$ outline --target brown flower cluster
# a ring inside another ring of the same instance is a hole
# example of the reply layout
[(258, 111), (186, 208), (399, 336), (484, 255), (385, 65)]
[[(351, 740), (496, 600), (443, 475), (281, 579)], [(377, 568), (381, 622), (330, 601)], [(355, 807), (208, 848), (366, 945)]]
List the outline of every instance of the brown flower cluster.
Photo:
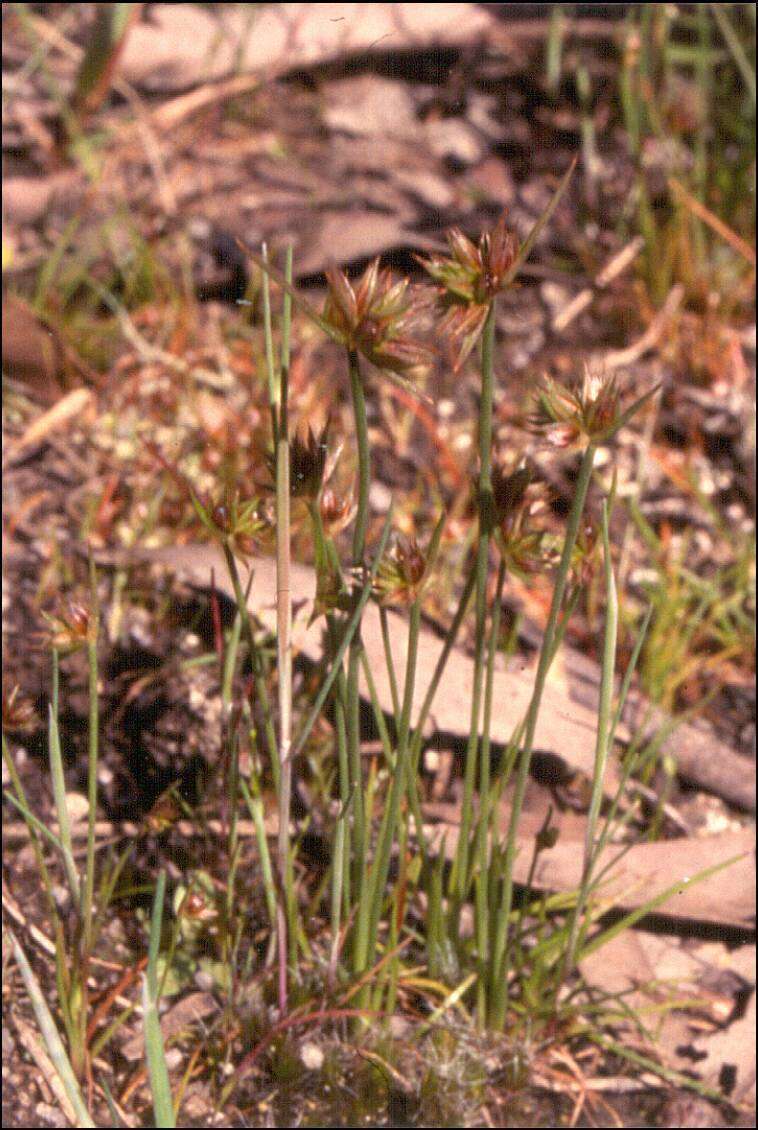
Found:
[(516, 238), (508, 228), (504, 214), (493, 230), (482, 234), (477, 246), (457, 228), (446, 233), (451, 255), (420, 260), (426, 271), (439, 286), (439, 301), (445, 311), (438, 330), (453, 343), (453, 362), (456, 369), (460, 367), (472, 351), (481, 332), (492, 300), (511, 280), (511, 271), (517, 259), (519, 247)]
[[(304, 432), (296, 431), (289, 443), (290, 468), (290, 496), (314, 500), (318, 498), (327, 479), (328, 441), (329, 422), (328, 421), (317, 435), (309, 424)], [(272, 453), (265, 458), (271, 478), (270, 487), (275, 486), (276, 458)]]
[(546, 532), (536, 523), (537, 516), (545, 507), (547, 499), (547, 489), (545, 483), (535, 480), (532, 470), (524, 465), (509, 473), (500, 462), (493, 466), (492, 483), (495, 519), (494, 540), (503, 557), (508, 570), (521, 577), (537, 571), (550, 562), (551, 555), (547, 547)]
[(414, 537), (397, 534), (391, 548), (379, 564), (374, 584), (374, 593), (380, 603), (407, 605), (413, 604), (421, 593), (428, 574), (428, 561)]
[(261, 544), (270, 533), (270, 524), (261, 513), (258, 500), (254, 498), (243, 500), (238, 490), (226, 489), (224, 493), (224, 500), (210, 508), (209, 513), (211, 531), (216, 538), (226, 543), (235, 555), (243, 558), (251, 556), (259, 551)]
[(62, 608), (55, 614), (42, 613), (48, 625), (45, 642), (53, 649), (65, 655), (86, 646), (97, 638), (97, 621), (86, 604), (68, 598)]
[(571, 557), (571, 574), (574, 584), (585, 589), (589, 586), (594, 577), (602, 566), (602, 536), (599, 524), (590, 514), (584, 514)]
[(33, 704), (21, 694), (20, 687), (16, 684), (10, 690), (4, 685), (2, 689), (2, 727), (4, 732), (15, 733), (30, 733), (39, 725)]
[(378, 258), (371, 263), (354, 287), (345, 274), (332, 265), (326, 272), (328, 293), (322, 316), (336, 338), (348, 349), (358, 352), (381, 371), (409, 380), (415, 380), (426, 372), (432, 361), (433, 353), (409, 334), (418, 312), (407, 279), (396, 281), (388, 269), (380, 270)]
[(323, 490), (320, 501), (320, 512), (325, 531), (328, 535), (334, 537), (348, 526), (355, 516), (357, 508), (351, 494), (337, 494), (332, 488), (328, 487)]
[(546, 376), (537, 390), (535, 409), (526, 421), (531, 430), (541, 435), (551, 446), (562, 449), (585, 448), (590, 442), (599, 443), (609, 441), (631, 412), (622, 413), (620, 390), (615, 376), (594, 371), (585, 363), (582, 381), (576, 388), (571, 388)]

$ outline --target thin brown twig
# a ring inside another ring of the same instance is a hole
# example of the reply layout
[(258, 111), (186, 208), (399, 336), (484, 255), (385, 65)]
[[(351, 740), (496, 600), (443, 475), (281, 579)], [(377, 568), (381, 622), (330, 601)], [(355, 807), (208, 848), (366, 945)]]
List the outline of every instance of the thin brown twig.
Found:
[(755, 250), (723, 221), (698, 200), (689, 193), (681, 183), (672, 177), (668, 182), (671, 190), (689, 210), (720, 236), (755, 269), (756, 263), (756, 257)]
[(676, 284), (669, 293), (664, 303), (642, 336), (635, 342), (623, 349), (602, 354), (596, 359), (606, 372), (633, 364), (658, 344), (669, 321), (677, 311), (683, 299), (685, 291), (681, 284)]
[(590, 305), (595, 295), (595, 290), (605, 288), (623, 272), (634, 260), (644, 245), (642, 236), (636, 236), (609, 260), (597, 275), (592, 286), (583, 289), (555, 314), (552, 323), (552, 330), (557, 331), (563, 330)]

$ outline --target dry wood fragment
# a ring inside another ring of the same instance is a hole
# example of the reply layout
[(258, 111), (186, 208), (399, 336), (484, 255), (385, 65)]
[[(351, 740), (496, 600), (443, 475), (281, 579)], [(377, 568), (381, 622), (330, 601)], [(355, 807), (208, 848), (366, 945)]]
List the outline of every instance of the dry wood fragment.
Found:
[[(599, 678), (598, 666), (575, 649), (564, 647), (551, 670), (536, 733), (535, 748), (556, 754), (570, 771), (593, 775)], [(755, 778), (750, 764), (703, 725), (681, 724), (661, 744), (661, 749), (676, 759), (680, 776), (748, 810), (755, 811)], [(454, 647), (432, 708), (429, 730), (460, 740), (467, 737), (473, 666), (466, 652)], [(233, 595), (224, 560), (216, 547), (196, 545), (133, 553), (124, 559), (124, 564), (146, 559), (165, 565), (199, 587), (210, 588), (212, 569), (218, 589), (232, 599)], [(506, 745), (527, 711), (533, 688), (533, 671), (525, 667), (495, 672), (495, 691), (491, 735), (494, 743)], [(292, 564), (292, 581), (295, 603), (299, 608), (293, 636), (294, 647), (316, 662), (323, 654), (321, 621), (308, 627), (316, 578), (311, 567)], [(267, 630), (275, 631), (275, 568), (273, 559), (257, 558), (252, 561), (253, 577), (249, 606)], [(383, 710), (393, 710), (381, 638), (378, 609), (370, 602), (363, 622), (363, 636)], [(414, 718), (428, 688), (443, 641), (429, 629), (423, 628), (419, 644)], [(662, 713), (654, 711), (640, 694), (631, 694), (618, 737), (626, 742), (642, 723), (648, 737), (666, 721)], [(401, 615), (388, 613), (396, 656), (397, 678), (402, 686), (405, 666), (406, 624)], [(615, 793), (619, 772), (611, 762), (606, 779), (606, 792)]]
[(13, 1021), (20, 1042), (37, 1067), (39, 1073), (37, 1082), (43, 1095), (49, 1095), (49, 1091), (53, 1092), (60, 1108), (59, 1114), (64, 1116), (67, 1124), (74, 1126), (79, 1125), (76, 1114), (63, 1084), (34, 1027), (16, 1014)]
[(7, 460), (12, 461), (24, 450), (46, 439), (50, 434), (63, 428), (75, 420), (81, 422), (82, 418), (86, 419), (88, 415), (94, 408), (94, 395), (89, 389), (79, 388), (71, 391), (40, 417), (36, 418), (23, 434), (11, 445), (7, 454)]
[[(750, 931), (755, 926), (755, 889), (754, 834), (750, 828), (739, 832), (699, 838), (691, 837), (633, 845), (611, 869), (596, 897), (601, 904), (629, 909), (639, 907), (680, 882), (682, 888), (656, 911), (668, 917), (728, 925)], [(536, 889), (551, 891), (574, 891), (582, 880), (582, 846), (580, 842), (560, 839), (554, 848), (540, 854), (532, 883)], [(431, 849), (445, 841), (445, 856), (452, 859), (455, 853), (457, 825), (446, 823), (425, 827)], [(522, 849), (517, 857), (514, 873), (517, 882), (525, 882), (529, 873), (532, 846), (521, 840)], [(702, 871), (731, 859), (736, 861), (709, 878), (690, 885), (689, 881)], [(620, 845), (615, 844), (606, 848), (597, 866), (597, 873), (620, 854)]]

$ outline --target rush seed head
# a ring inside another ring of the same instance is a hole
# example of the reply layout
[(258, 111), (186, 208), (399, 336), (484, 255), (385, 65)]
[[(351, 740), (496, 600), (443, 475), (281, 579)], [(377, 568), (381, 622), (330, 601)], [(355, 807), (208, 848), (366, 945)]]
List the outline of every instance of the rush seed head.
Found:
[(380, 603), (408, 605), (413, 604), (420, 594), (427, 579), (428, 569), (427, 557), (419, 547), (415, 537), (408, 537), (398, 533), (392, 546), (379, 565), (374, 584), (374, 592)]
[(437, 302), (445, 313), (438, 328), (451, 344), (453, 365), (456, 370), (462, 365), (474, 347), (482, 330), (490, 304), (499, 292), (508, 285), (510, 271), (516, 261), (519, 249), (516, 236), (509, 230), (504, 213), (494, 229), (481, 235), (476, 245), (456, 227), (447, 233), (450, 256), (434, 256), (419, 261), (437, 285)]
[(495, 516), (494, 539), (508, 569), (520, 577), (537, 571), (551, 562), (544, 531), (538, 524), (538, 515), (545, 507), (547, 496), (547, 485), (535, 479), (531, 468), (522, 465), (508, 474), (502, 464), (495, 463), (492, 470), (492, 486)]
[(323, 319), (345, 347), (359, 353), (380, 370), (410, 380), (422, 377), (431, 365), (433, 353), (409, 334), (419, 311), (407, 278), (397, 281), (388, 269), (380, 270), (378, 257), (371, 263), (355, 286), (333, 265), (326, 270), (328, 293), (323, 312)]
[(68, 598), (60, 610), (55, 614), (42, 613), (48, 625), (47, 642), (51, 648), (62, 653), (70, 653), (86, 646), (97, 637), (97, 621), (86, 604)]
[(590, 367), (585, 363), (581, 380), (571, 387), (546, 376), (537, 389), (534, 409), (527, 419), (527, 426), (534, 432), (542, 436), (546, 443), (560, 449), (584, 449), (589, 443), (600, 444), (609, 442), (619, 429), (656, 390), (652, 389), (627, 408), (622, 407), (621, 393), (616, 376)]

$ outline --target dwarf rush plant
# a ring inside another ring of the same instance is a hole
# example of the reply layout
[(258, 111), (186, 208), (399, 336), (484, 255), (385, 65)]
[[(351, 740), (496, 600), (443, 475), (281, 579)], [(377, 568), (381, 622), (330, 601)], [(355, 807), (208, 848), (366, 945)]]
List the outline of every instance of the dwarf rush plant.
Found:
[[(502, 220), (475, 244), (459, 231), (449, 233), (450, 254), (421, 261), (434, 283), (431, 307), (439, 311), (438, 330), (450, 346), (452, 364), (458, 369), (480, 344), (481, 399), (478, 426), (479, 471), (476, 494), (479, 526), (476, 555), (464, 578), (459, 604), (422, 704), (414, 704), (417, 650), (423, 595), (438, 552), (445, 521), (443, 515), (425, 551), (414, 538), (397, 534), (388, 555), (374, 556), (374, 583), (394, 712), (394, 734), (390, 740), (363, 651), (360, 621), (346, 649), (344, 631), (350, 609), (355, 614), (358, 589), (350, 586), (366, 569), (371, 469), (367, 426), (365, 365), (394, 381), (419, 380), (432, 358), (415, 337), (415, 297), (407, 280), (397, 281), (374, 261), (356, 284), (332, 267), (327, 273), (328, 294), (321, 314), (265, 259), (253, 254), (253, 261), (344, 351), (354, 418), (358, 487), (349, 572), (340, 565), (337, 543), (324, 530), (326, 431), (293, 441), (299, 481), (290, 490), (307, 495), (317, 570), (316, 615), (326, 615), (331, 660), (339, 800), (332, 853), (330, 978), (347, 955), (360, 1009), (390, 1012), (396, 998), (404, 921), (413, 888), (425, 892), (430, 911), (427, 951), (436, 976), (445, 967), (459, 969), (461, 998), (473, 992), (478, 1024), (502, 1029), (507, 1017), (514, 946), (513, 887), (517, 836), (545, 681), (581, 590), (587, 522), (583, 517), (598, 446), (607, 445), (656, 390), (625, 406), (617, 379), (587, 369), (575, 387), (546, 379), (537, 389), (529, 427), (555, 450), (581, 451), (581, 461), (561, 552), (553, 555), (539, 525), (540, 488), (527, 464), (515, 464), (510, 472), (492, 459), (496, 303), (498, 294), (510, 285), (569, 182), (573, 165), (526, 241), (521, 246)], [(474, 676), (459, 833), (448, 874), (429, 856), (418, 790), (418, 774), (424, 721), (472, 595), (475, 606)], [(557, 560), (553, 594), (531, 704), (497, 775), (491, 775), (489, 733), (501, 598), (509, 570), (522, 575)], [(603, 681), (602, 753), (598, 754), (591, 826), (587, 842), (586, 881), (563, 936), (564, 976), (572, 968), (579, 929), (587, 906), (603, 772), (609, 746), (608, 717), (614, 669), (611, 663)], [(360, 756), (359, 681), (363, 671), (382, 742), (387, 787), (377, 831), (373, 819), (380, 785), (373, 770), (366, 781)], [(402, 663), (384, 609), (393, 604), (409, 609), (408, 636)], [(509, 826), (501, 843), (496, 819), (499, 799), (515, 767), (515, 786)], [(474, 948), (462, 931), (463, 907), (474, 896)], [(488, 601), (491, 547), (500, 551), (494, 597)], [(407, 852), (414, 838), (422, 854), (414, 860)], [(399, 861), (396, 878), (391, 882), (393, 856)], [(551, 985), (559, 974), (561, 962), (555, 962)]]
[[(567, 382), (546, 377), (533, 388), (525, 428), (556, 457), (577, 457), (563, 534), (549, 527), (548, 490), (528, 452), (499, 449), (493, 441), (496, 396), (498, 305), (567, 191), (574, 164), (523, 243), (502, 218), (475, 242), (456, 229), (448, 234), (448, 252), (420, 261), (429, 279), (420, 287), (372, 262), (356, 281), (332, 265), (323, 307), (317, 312), (294, 285), (291, 249), (281, 273), (264, 253), (249, 255), (261, 271), (268, 433), (261, 455), (263, 499), (236, 480), (201, 489), (150, 440), (144, 444), (221, 553), (237, 610), (225, 632), (213, 578), (214, 651), (204, 658), (219, 675), (223, 882), (204, 868), (178, 883), (169, 869), (159, 869), (142, 961), (125, 976), (130, 986), (145, 970), (141, 999), (146, 1065), (157, 1126), (175, 1125), (194, 1058), (181, 1085), (172, 1089), (159, 1004), (209, 941), (215, 957), (201, 972), (224, 998), (223, 1018), (207, 1039), (222, 1070), (221, 1106), (269, 1048), (284, 1079), (290, 1030), (319, 1021), (346, 1022), (373, 1067), (387, 1066), (369, 1036), (390, 1042), (389, 1021), (399, 1005), (421, 995), (429, 1007), (413, 1034), (418, 1041), (455, 1035), (454, 1015), (514, 1041), (513, 1079), (528, 1068), (529, 1047), (577, 1033), (592, 1039), (591, 1011), (583, 1010), (577, 965), (624, 927), (600, 925), (605, 882), (628, 843), (609, 861), (616, 833), (633, 818), (623, 792), (631, 776), (646, 769), (646, 752), (627, 759), (610, 795), (608, 771), (615, 734), (652, 617), (649, 609), (615, 696), (617, 588), (610, 534), (616, 479), (602, 491), (594, 473), (598, 457), (658, 390), (630, 397), (615, 376), (585, 365)], [(67, 1048), (15, 938), (11, 945), (64, 1087), (81, 1125), (92, 1124), (80, 1087), (90, 1084), (100, 1051), (138, 1005), (131, 1003), (100, 1033), (101, 1003), (90, 1009), (91, 958), (131, 847), (97, 867), (96, 824), (99, 741), (97, 577), (91, 563), (89, 599), (49, 618), (54, 680), (48, 732), (55, 831), (34, 817), (4, 737), (10, 801), (23, 814), (43, 882), (54, 939), (59, 1012)], [(440, 353), (425, 344), (431, 322), (454, 372), (478, 358), (477, 462), (455, 610), (432, 663), (426, 663), (422, 614), (445, 551), (450, 514), (435, 512), (433, 523), (395, 521), (393, 499), (382, 522), (372, 520), (372, 451), (368, 426), (374, 381), (387, 380), (418, 397)], [(558, 840), (552, 807), (524, 850), (524, 807), (549, 673), (597, 558), (602, 560), (603, 624), (594, 770), (578, 889), (543, 895), (533, 889), (541, 859)], [(472, 603), (473, 652), (459, 820), (438, 840), (426, 820), (421, 766), (426, 723)], [(550, 571), (552, 591), (530, 699), (505, 748), (493, 749), (496, 665), (505, 647), (501, 615), (506, 585)], [(294, 308), (300, 309), (336, 345), (353, 429), (339, 443), (333, 418), (293, 421), (290, 386)], [(89, 699), (87, 836), (83, 870), (74, 853), (59, 730), (59, 654), (75, 648), (87, 650)], [(266, 639), (252, 598), (255, 569), (274, 542), (275, 646)], [(313, 601), (303, 617), (293, 549), (309, 543), (316, 569)], [(163, 794), (143, 822), (143, 834), (162, 834), (178, 801)], [(317, 623), (324, 633), (304, 680), (295, 664), (299, 642)], [(677, 883), (625, 916), (625, 926), (728, 861)], [(60, 913), (47, 851), (52, 844), (72, 913)], [(25, 709), (14, 690), (4, 706), (10, 729), (25, 725)], [(243, 812), (248, 814), (256, 860), (249, 872), (241, 849)], [(344, 445), (353, 456), (354, 493), (334, 469)], [(317, 795), (299, 769), (318, 746)], [(246, 901), (257, 880), (261, 897), (257, 911)], [(377, 742), (366, 742), (366, 718), (373, 721)], [(316, 840), (324, 847), (306, 858), (305, 843)]]

